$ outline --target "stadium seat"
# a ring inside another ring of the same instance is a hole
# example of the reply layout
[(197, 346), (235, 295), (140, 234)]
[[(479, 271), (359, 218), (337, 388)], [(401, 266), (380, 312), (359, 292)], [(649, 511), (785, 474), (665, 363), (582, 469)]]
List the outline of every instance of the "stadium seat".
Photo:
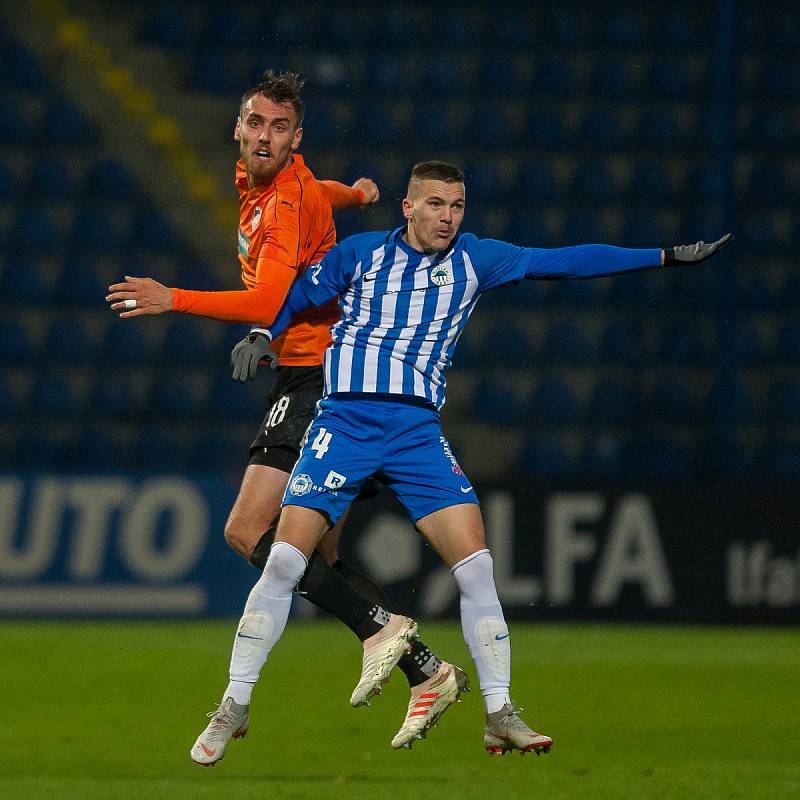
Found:
[(126, 468), (125, 449), (120, 441), (115, 439), (107, 430), (100, 426), (94, 426), (85, 431), (77, 441), (73, 457), (76, 468), (106, 472)]
[(772, 204), (780, 204), (790, 198), (795, 192), (790, 182), (786, 167), (782, 163), (771, 160), (755, 164), (750, 174), (746, 194), (748, 198)]
[(227, 3), (217, 2), (207, 6), (203, 9), (205, 17), (200, 26), (198, 33), (198, 41), (204, 45), (208, 45), (235, 49), (246, 49), (256, 43), (257, 30), (252, 21), (244, 12), (245, 6), (234, 3)]
[(55, 222), (52, 211), (46, 207), (38, 204), (29, 206), (23, 205), (17, 209), (16, 222), (11, 234), (11, 240), (15, 249), (29, 252), (50, 253), (63, 241), (62, 236)]
[(108, 292), (108, 284), (101, 277), (92, 257), (87, 253), (78, 251), (69, 253), (55, 293), (60, 304), (92, 307), (96, 309), (103, 307), (103, 301)]
[(92, 401), (92, 407), (99, 416), (120, 419), (134, 418), (148, 413), (150, 408), (147, 390), (148, 382), (148, 373), (127, 367), (126, 360), (121, 367), (117, 365), (106, 369), (100, 368), (96, 370), (96, 378)]
[(517, 368), (534, 364), (534, 345), (530, 329), (513, 318), (490, 323), (485, 330), (482, 338), (493, 367), (503, 367)]
[(18, 198), (19, 186), (19, 182), (12, 168), (4, 161), (0, 161), (0, 202)]
[(659, 344), (657, 348), (657, 353), (660, 359), (669, 364), (696, 365), (705, 363), (708, 357), (708, 353), (701, 327), (695, 319), (680, 317), (666, 320), (661, 327)]
[(194, 35), (193, 27), (187, 7), (184, 3), (176, 2), (168, 2), (147, 9), (148, 15), (145, 19), (141, 29), (141, 35), (143, 39), (169, 51), (185, 51), (189, 49), (192, 43)]
[(781, 58), (775, 61), (771, 60), (764, 64), (761, 86), (762, 91), (768, 96), (779, 102), (796, 99), (797, 95), (797, 88), (800, 83), (800, 70), (791, 59)]
[(573, 366), (587, 366), (592, 362), (594, 355), (594, 348), (584, 326), (574, 320), (561, 320), (550, 323), (545, 338), (542, 356), (551, 363)]
[(662, 106), (648, 108), (640, 115), (638, 137), (648, 145), (656, 149), (664, 148), (674, 150), (688, 147), (692, 141), (683, 135), (670, 108)]
[(627, 319), (619, 315), (612, 319), (606, 326), (601, 336), (599, 358), (600, 364), (637, 368), (642, 364), (645, 352), (642, 326), (636, 319)]
[(641, 417), (642, 402), (639, 389), (629, 381), (622, 381), (610, 378), (601, 377), (594, 386), (589, 403), (588, 418), (592, 424), (607, 425), (629, 426), (635, 424)]
[(641, 479), (645, 476), (647, 480), (668, 481), (684, 481), (690, 478), (693, 472), (693, 454), (688, 446), (674, 439), (666, 438), (645, 438), (631, 441), (628, 449), (629, 467), (629, 474), (634, 475)]
[(579, 470), (582, 475), (593, 482), (600, 481), (610, 481), (631, 474), (626, 445), (620, 437), (604, 432), (587, 438), (584, 445), (581, 455)]
[(102, 253), (121, 246), (125, 237), (125, 233), (107, 208), (99, 205), (85, 206), (79, 210), (73, 222), (70, 243), (72, 248)]
[(49, 87), (49, 82), (36, 57), (27, 49), (15, 43), (6, 44), (2, 49), (2, 57), (0, 61), (0, 79), (4, 87), (34, 93), (46, 92)]
[(601, 15), (600, 20), (602, 41), (608, 46), (617, 46), (624, 50), (641, 46), (643, 42), (647, 41), (647, 28), (643, 15), (629, 9), (612, 12), (606, 15)]
[(192, 57), (188, 77), (189, 85), (199, 90), (214, 94), (228, 95), (242, 92), (242, 86), (249, 85), (248, 71), (241, 62), (231, 58), (230, 50), (226, 48), (214, 47), (203, 47), (195, 50)]
[(34, 197), (40, 194), (45, 187), (49, 198), (55, 199), (74, 200), (78, 191), (78, 182), (74, 171), (70, 164), (64, 159), (56, 155), (45, 160), (36, 160), (33, 164), (27, 179), (27, 190), (29, 197)]
[(604, 293), (609, 287), (609, 283), (601, 280), (592, 280), (569, 279), (550, 282), (547, 307), (561, 307), (570, 311), (579, 310), (588, 310), (595, 311), (602, 298)]
[(644, 200), (665, 205), (673, 199), (673, 182), (671, 173), (662, 161), (644, 160), (634, 164), (630, 186), (630, 196), (635, 200)]
[(152, 407), (160, 415), (167, 418), (186, 420), (200, 415), (206, 412), (206, 400), (208, 392), (208, 381), (206, 376), (203, 372), (173, 369), (163, 371), (154, 385), (151, 398)]
[(152, 362), (157, 351), (156, 346), (159, 339), (153, 325), (141, 324), (142, 320), (123, 320), (113, 317), (108, 325), (101, 351), (102, 360), (106, 363), (116, 365), (134, 366), (146, 364)]
[(58, 133), (57, 143), (61, 146), (85, 147), (94, 144), (99, 137), (93, 124), (80, 107), (60, 97), (56, 97), (46, 106), (47, 126)]
[(77, 419), (83, 410), (83, 401), (74, 379), (60, 370), (47, 367), (39, 371), (33, 398), (34, 412), (49, 419)]
[(546, 57), (539, 62), (535, 71), (535, 76), (532, 89), (535, 94), (543, 94), (549, 97), (561, 100), (569, 99), (575, 94), (576, 86), (575, 78), (568, 62), (562, 58), (554, 58)]
[(797, 140), (797, 130), (786, 109), (778, 107), (766, 109), (761, 113), (757, 112), (753, 117), (752, 136), (754, 143), (764, 147), (791, 147)]
[(160, 254), (178, 247), (178, 241), (169, 222), (165, 218), (161, 212), (152, 207), (144, 206), (135, 215), (128, 232), (127, 245), (135, 251), (143, 250), (160, 252)]
[(53, 263), (48, 261), (27, 258), (12, 259), (4, 271), (0, 285), (0, 293), (5, 300), (16, 304), (33, 306), (46, 305), (53, 295), (54, 287)]
[[(558, 182), (552, 162), (545, 160), (526, 160), (520, 165), (514, 185), (514, 196), (527, 203), (540, 203), (544, 204), (551, 203), (556, 200), (560, 193)], [(497, 191), (495, 187), (493, 196), (497, 199)]]
[(701, 443), (697, 450), (696, 461), (696, 473), (698, 478), (707, 481), (727, 480), (738, 481), (745, 479), (751, 471), (751, 459), (746, 447), (733, 438), (729, 437), (713, 437)]
[(73, 443), (49, 429), (38, 424), (30, 424), (19, 439), (15, 461), (15, 468), (40, 472), (51, 472), (74, 468), (74, 447)]
[(121, 162), (111, 158), (104, 158), (94, 163), (87, 172), (83, 184), (83, 193), (90, 198), (106, 198), (110, 200), (118, 200), (123, 197), (128, 201), (136, 194), (135, 182), (127, 168)]
[(163, 425), (150, 425), (142, 428), (133, 447), (132, 466), (140, 470), (160, 472), (173, 472), (178, 471), (182, 473), (190, 466), (189, 457), (189, 450), (185, 439), (171, 428)]
[(654, 62), (651, 68), (648, 82), (652, 96), (666, 100), (685, 101), (696, 96), (702, 89), (702, 83), (698, 85), (695, 77), (690, 74), (680, 59), (671, 58), (668, 62), (659, 59)]
[(746, 365), (763, 365), (769, 362), (770, 356), (770, 350), (758, 326), (752, 320), (746, 320), (734, 329), (732, 346), (737, 360)]
[[(591, 16), (587, 13), (588, 9), (582, 9), (582, 13), (574, 13), (572, 9), (561, 5), (543, 5), (544, 12), (542, 20), (542, 41), (551, 46), (555, 45), (561, 48), (570, 48), (579, 49), (585, 47), (587, 42), (591, 41)], [(508, 15), (515, 19), (517, 15)]]
[(775, 357), (777, 363), (790, 364), (796, 365), (800, 363), (800, 323), (792, 321), (782, 323), (778, 328), (776, 335), (776, 344)]
[(611, 201), (619, 198), (621, 194), (619, 183), (609, 164), (605, 162), (596, 160), (583, 163), (578, 168), (573, 185), (573, 190), (577, 197), (584, 200), (601, 203)]
[(563, 241), (559, 244), (563, 246), (574, 245), (604, 243), (610, 241), (604, 217), (594, 211), (594, 205), (587, 205), (583, 210), (571, 212), (564, 224)]
[(192, 442), (189, 448), (189, 462), (193, 471), (221, 473), (231, 470), (241, 471), (245, 466), (247, 462), (249, 444), (255, 436), (256, 430), (254, 425), (252, 433), (244, 441), (241, 436), (229, 433), (224, 427), (220, 429), (212, 428), (210, 432), (205, 431)]
[(754, 471), (759, 476), (771, 479), (785, 480), (795, 482), (800, 478), (800, 443), (783, 438), (773, 438), (769, 437), (759, 446), (754, 461)]
[[(484, 57), (479, 74), (476, 79), (479, 85), (495, 88), (508, 97), (517, 98), (526, 94), (531, 88), (531, 84), (527, 77), (519, 67), (513, 51), (508, 51), (501, 48), (487, 53)], [(493, 24), (497, 23), (498, 19), (494, 19)]]
[(699, 405), (692, 387), (689, 382), (680, 380), (676, 377), (665, 376), (658, 380), (647, 396), (646, 408), (649, 418), (655, 421), (669, 421), (677, 423), (693, 423), (699, 421)]
[(767, 413), (770, 420), (776, 423), (782, 423), (795, 425), (800, 423), (800, 380), (778, 380), (769, 390), (767, 402)]
[(757, 421), (756, 408), (756, 403), (746, 384), (736, 377), (718, 377), (715, 381), (708, 396), (707, 418), (716, 428), (731, 429), (737, 426), (751, 424)]
[(266, 401), (275, 373), (267, 369), (260, 369), (256, 380), (243, 384), (232, 380), (229, 370), (215, 370), (211, 377), (212, 386), (208, 401), (209, 411), (221, 419), (251, 421), (255, 426), (267, 413)]
[(11, 377), (8, 373), (4, 372), (0, 374), (0, 422), (7, 422), (23, 415), (25, 408), (25, 403), (20, 397), (14, 387)]
[(38, 349), (35, 345), (26, 325), (19, 319), (5, 317), (0, 320), (0, 351), (3, 355), (3, 360), (5, 364), (17, 366), (28, 366), (38, 357)]
[(162, 363), (188, 366), (215, 365), (226, 369), (228, 365), (227, 353), (222, 354), (217, 351), (215, 334), (217, 333), (215, 327), (218, 323), (187, 315), (173, 315), (168, 322), (162, 349)]
[(31, 139), (32, 126), (19, 110), (14, 105), (6, 103), (4, 106), (3, 112), (0, 116), (0, 142), (4, 145), (22, 145), (28, 143)]
[(528, 415), (531, 424), (543, 424), (566, 425), (575, 424), (581, 420), (581, 413), (578, 400), (570, 384), (561, 378), (551, 377), (542, 379), (533, 394)]
[[(473, 393), (472, 414), (475, 420), (489, 425), (508, 426), (520, 425), (532, 422), (526, 408), (514, 387), (510, 385), (507, 381), (501, 382), (494, 378), (485, 377), (480, 379)], [(492, 367), (496, 366), (493, 362)]]
[(529, 438), (523, 448), (518, 461), (520, 471), (527, 476), (551, 481), (556, 480), (567, 480), (575, 474), (575, 465), (566, 447), (558, 438), (547, 434), (535, 434)]
[(68, 317), (52, 320), (47, 333), (43, 347), (43, 356), (49, 363), (78, 364), (92, 364), (99, 348), (96, 342), (84, 320)]
[(564, 124), (564, 120), (556, 110), (545, 110), (535, 105), (528, 119), (528, 140), (536, 144), (538, 148), (550, 148), (556, 150), (562, 150), (570, 147), (574, 137)]
[(627, 135), (620, 116), (612, 107), (600, 107), (590, 109), (583, 118), (581, 127), (582, 141), (587, 142), (605, 149), (613, 150), (621, 148), (626, 141)]
[(626, 100), (636, 93), (636, 80), (625, 60), (617, 58), (613, 60), (597, 59), (591, 83), (592, 92), (593, 96), (612, 99)]

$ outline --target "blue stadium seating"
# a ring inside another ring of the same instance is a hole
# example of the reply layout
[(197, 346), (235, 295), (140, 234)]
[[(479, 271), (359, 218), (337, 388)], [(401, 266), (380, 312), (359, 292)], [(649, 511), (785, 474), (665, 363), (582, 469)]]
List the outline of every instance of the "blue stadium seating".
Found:
[(0, 285), (0, 293), (5, 300), (20, 305), (46, 305), (53, 295), (54, 286), (49, 271), (52, 267), (50, 263), (40, 261), (33, 259), (20, 257), (11, 259), (3, 272), (2, 281)]
[(38, 160), (33, 163), (27, 179), (27, 195), (32, 198), (42, 193), (45, 188), (49, 198), (69, 200), (73, 200), (78, 191), (78, 182), (74, 171), (67, 161), (55, 154), (54, 156), (45, 160)]
[(649, 160), (637, 160), (634, 164), (630, 187), (630, 197), (636, 200), (645, 200), (663, 205), (671, 201), (673, 192), (673, 181), (670, 173), (662, 161)]
[(627, 448), (625, 442), (618, 437), (607, 432), (586, 438), (578, 471), (590, 481), (607, 481), (616, 480), (631, 473), (631, 465), (627, 455)]
[(707, 417), (717, 429), (723, 425), (729, 430), (741, 425), (751, 424), (757, 421), (755, 401), (747, 386), (735, 376), (721, 377), (716, 380), (709, 393), (708, 399)]
[(473, 394), (472, 411), (474, 418), (486, 424), (499, 426), (518, 425), (531, 420), (527, 413), (526, 407), (513, 387), (506, 381), (499, 381), (493, 378), (483, 377), (478, 383)]
[(645, 353), (642, 327), (636, 320), (619, 316), (609, 321), (602, 333), (599, 354), (599, 363), (636, 368), (641, 366)]
[(649, 86), (654, 96), (668, 100), (687, 100), (697, 95), (700, 88), (683, 64), (678, 59), (672, 58), (667, 61), (659, 59), (652, 65), (649, 76)]
[(47, 105), (46, 110), (48, 127), (58, 132), (58, 145), (78, 147), (89, 146), (96, 143), (98, 139), (98, 134), (96, 128), (82, 109), (78, 106), (57, 95)]
[(99, 348), (84, 322), (72, 316), (67, 316), (62, 318), (53, 320), (50, 325), (44, 342), (43, 355), (47, 361), (52, 363), (77, 364), (91, 365), (95, 359)]
[(637, 14), (629, 10), (616, 10), (609, 14), (601, 15), (600, 19), (602, 40), (610, 46), (619, 46), (624, 49), (639, 46), (647, 40), (647, 31), (646, 22), (642, 15)]
[(201, 375), (202, 380), (198, 381), (198, 373), (182, 370), (174, 370), (166, 375), (162, 375), (161, 379), (154, 385), (151, 398), (151, 403), (155, 411), (160, 415), (167, 418), (187, 420), (206, 412), (206, 397), (208, 389), (205, 375)]
[(124, 198), (128, 201), (136, 198), (136, 187), (134, 179), (125, 165), (112, 158), (107, 158), (96, 161), (90, 168), (84, 179), (83, 192), (93, 198), (107, 198), (113, 200)]
[(177, 249), (178, 245), (178, 240), (171, 226), (160, 211), (152, 207), (144, 206), (135, 215), (127, 235), (127, 245), (135, 251), (144, 250), (162, 252)]
[(39, 371), (37, 383), (33, 397), (33, 407), (36, 413), (50, 419), (76, 420), (82, 412), (83, 404), (76, 387), (70, 376), (60, 370), (48, 367)]
[(675, 439), (663, 437), (637, 439), (631, 442), (627, 452), (629, 460), (629, 471), (631, 475), (642, 476), (648, 476), (648, 480), (669, 481), (684, 481), (690, 478), (693, 473), (694, 465), (694, 454), (688, 446)]
[(63, 239), (57, 227), (50, 209), (40, 204), (31, 205), (23, 204), (17, 209), (16, 222), (11, 234), (11, 247), (15, 250), (41, 253), (51, 253)]
[(707, 358), (708, 351), (704, 341), (702, 328), (695, 319), (684, 317), (676, 317), (663, 322), (660, 333), (660, 340), (657, 350), (659, 358), (669, 364), (692, 365), (703, 364)]
[(625, 145), (627, 137), (620, 114), (612, 107), (602, 106), (590, 109), (583, 119), (581, 129), (581, 142), (586, 143), (610, 150), (617, 150)]
[(117, 362), (127, 365), (122, 368), (116, 366), (97, 371), (97, 377), (91, 402), (92, 407), (99, 416), (117, 419), (127, 419), (148, 413), (149, 405), (145, 396), (139, 386), (141, 376), (134, 370), (127, 367), (128, 359), (121, 359)]
[(574, 184), (574, 190), (578, 197), (585, 200), (595, 201), (600, 203), (618, 199), (621, 195), (621, 187), (609, 164), (602, 161), (590, 161), (580, 165), (576, 174)]
[(10, 375), (4, 373), (0, 373), (0, 422), (6, 422), (13, 419), (24, 411), (25, 404), (18, 399), (13, 389)]
[(626, 427), (633, 425), (640, 419), (642, 407), (641, 396), (638, 387), (627, 381), (622, 381), (609, 378), (600, 378), (595, 385), (590, 398), (588, 412), (588, 418), (593, 425), (617, 425)]
[(7, 88), (32, 92), (43, 92), (48, 90), (49, 82), (38, 61), (30, 51), (15, 43), (4, 43), (1, 52), (0, 63), (0, 83)]
[(767, 438), (759, 447), (755, 457), (755, 470), (759, 475), (772, 479), (784, 480), (796, 482), (800, 477), (800, 442), (788, 440), (784, 438)]
[(125, 469), (124, 449), (119, 441), (114, 438), (104, 427), (94, 426), (86, 430), (77, 441), (73, 456), (76, 464), (82, 469), (105, 472)]
[(571, 425), (578, 423), (581, 419), (581, 411), (578, 400), (572, 387), (566, 380), (556, 377), (548, 377), (541, 380), (534, 393), (530, 404), (529, 419), (536, 424)]
[(719, 479), (738, 481), (745, 479), (751, 474), (752, 467), (750, 455), (745, 447), (733, 438), (720, 437), (712, 438), (701, 443), (697, 450), (695, 468), (698, 479), (714, 481)]
[(491, 355), (491, 363), (486, 366), (519, 368), (527, 364), (532, 364), (535, 350), (530, 329), (513, 319), (494, 322), (487, 327), (483, 335), (482, 339)]
[(19, 183), (15, 174), (9, 165), (0, 160), (0, 201), (5, 201), (17, 198), (18, 190)]
[(800, 381), (794, 380), (779, 380), (770, 388), (767, 403), (767, 410), (768, 418), (775, 423), (800, 424)]
[(124, 242), (124, 232), (116, 222), (107, 208), (99, 205), (84, 206), (79, 210), (73, 223), (70, 241), (71, 247), (78, 249), (103, 253), (115, 248), (119, 248)]
[(252, 421), (255, 436), (255, 427), (267, 413), (266, 400), (274, 373), (266, 369), (260, 369), (257, 380), (243, 384), (233, 381), (228, 369), (218, 370), (211, 377), (212, 385), (208, 400), (209, 412), (222, 419), (230, 421), (242, 420), (246, 422)]
[(218, 353), (215, 345), (213, 327), (218, 323), (187, 315), (177, 314), (169, 319), (162, 349), (162, 363), (191, 366), (207, 365), (212, 369), (219, 360), (219, 366), (227, 367), (227, 354)]
[(778, 328), (776, 338), (776, 345), (775, 354), (777, 363), (791, 364), (796, 365), (800, 363), (800, 323), (793, 321), (782, 323)]
[(28, 366), (37, 358), (37, 352), (28, 329), (22, 321), (14, 318), (3, 317), (0, 321), (0, 351), (3, 355), (3, 362), (8, 365)]
[(24, 144), (31, 140), (32, 127), (20, 111), (14, 105), (6, 104), (1, 115), (0, 113), (0, 143), (7, 145), (19, 145)]
[(141, 320), (121, 320), (113, 316), (107, 327), (101, 351), (101, 357), (104, 362), (110, 364), (132, 366), (147, 364), (153, 361), (155, 348), (155, 333), (152, 327)]
[(665, 376), (659, 380), (652, 388), (647, 399), (646, 408), (651, 419), (661, 421), (668, 421), (678, 423), (689, 423), (698, 421), (700, 405), (689, 382), (681, 380), (675, 377)]
[(571, 478), (575, 471), (573, 460), (563, 443), (556, 437), (546, 434), (538, 434), (530, 437), (523, 448), (518, 462), (519, 468), (525, 475), (550, 481), (557, 480), (563, 480)]
[(189, 451), (185, 444), (184, 439), (170, 427), (162, 425), (143, 426), (139, 433), (133, 449), (132, 466), (137, 469), (149, 471), (168, 472), (176, 471), (183, 472), (190, 466)]
[(594, 358), (594, 347), (584, 327), (578, 322), (571, 320), (560, 320), (550, 324), (545, 337), (543, 349), (543, 355), (548, 361), (574, 366), (588, 366)]
[(141, 35), (144, 40), (171, 51), (187, 51), (193, 43), (193, 28), (186, 4), (179, 2), (168, 2), (148, 9), (148, 13), (141, 30)]
[(613, 59), (597, 59), (591, 85), (593, 95), (611, 99), (625, 100), (631, 97), (635, 92), (636, 80), (625, 60), (617, 58)]
[(100, 308), (108, 291), (108, 284), (102, 278), (91, 256), (85, 251), (73, 251), (68, 254), (64, 268), (61, 275), (55, 295), (60, 304), (92, 307), (96, 309)]

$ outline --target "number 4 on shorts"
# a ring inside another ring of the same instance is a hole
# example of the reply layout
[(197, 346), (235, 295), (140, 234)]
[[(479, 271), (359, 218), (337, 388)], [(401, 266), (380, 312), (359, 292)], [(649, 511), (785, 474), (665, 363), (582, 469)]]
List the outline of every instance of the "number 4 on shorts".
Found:
[(324, 427), (320, 428), (319, 432), (311, 446), (311, 448), (315, 453), (315, 457), (322, 460), (329, 447), (332, 436)]

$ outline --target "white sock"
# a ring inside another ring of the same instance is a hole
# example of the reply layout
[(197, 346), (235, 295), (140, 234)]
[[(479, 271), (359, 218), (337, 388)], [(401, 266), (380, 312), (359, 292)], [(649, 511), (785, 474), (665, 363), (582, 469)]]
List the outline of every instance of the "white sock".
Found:
[(461, 595), (460, 605), (462, 629), (465, 640), (476, 667), (487, 714), (498, 710), (509, 701), (510, 672), (510, 643), (508, 630), (497, 594), (493, 576), (493, 563), (489, 550), (483, 549), (460, 561), (451, 570), (458, 583)]
[(273, 544), (262, 575), (251, 591), (238, 627), (230, 662), (230, 683), (223, 697), (231, 696), (239, 704), (248, 704), (254, 686), (271, 650), (280, 637), (287, 621), (292, 600), (292, 592), (307, 567), (307, 560), (301, 551), (286, 542), (278, 541)]

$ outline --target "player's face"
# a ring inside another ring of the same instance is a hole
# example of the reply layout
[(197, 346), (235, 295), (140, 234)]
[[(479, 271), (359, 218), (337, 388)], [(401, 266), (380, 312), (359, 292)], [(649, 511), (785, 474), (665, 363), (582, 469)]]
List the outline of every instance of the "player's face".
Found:
[(235, 139), (240, 142), (240, 153), (246, 169), (250, 186), (268, 184), (288, 164), (292, 153), (299, 146), (302, 136), (302, 128), (298, 126), (297, 116), (290, 103), (278, 104), (260, 94), (256, 94), (247, 100), (241, 107), (234, 134)]
[(410, 245), (416, 249), (426, 253), (445, 249), (458, 231), (463, 220), (465, 205), (465, 188), (463, 182), (447, 182), (439, 180), (412, 181), (409, 190), (409, 195), (403, 202), (403, 212), (408, 221), (407, 238)]

